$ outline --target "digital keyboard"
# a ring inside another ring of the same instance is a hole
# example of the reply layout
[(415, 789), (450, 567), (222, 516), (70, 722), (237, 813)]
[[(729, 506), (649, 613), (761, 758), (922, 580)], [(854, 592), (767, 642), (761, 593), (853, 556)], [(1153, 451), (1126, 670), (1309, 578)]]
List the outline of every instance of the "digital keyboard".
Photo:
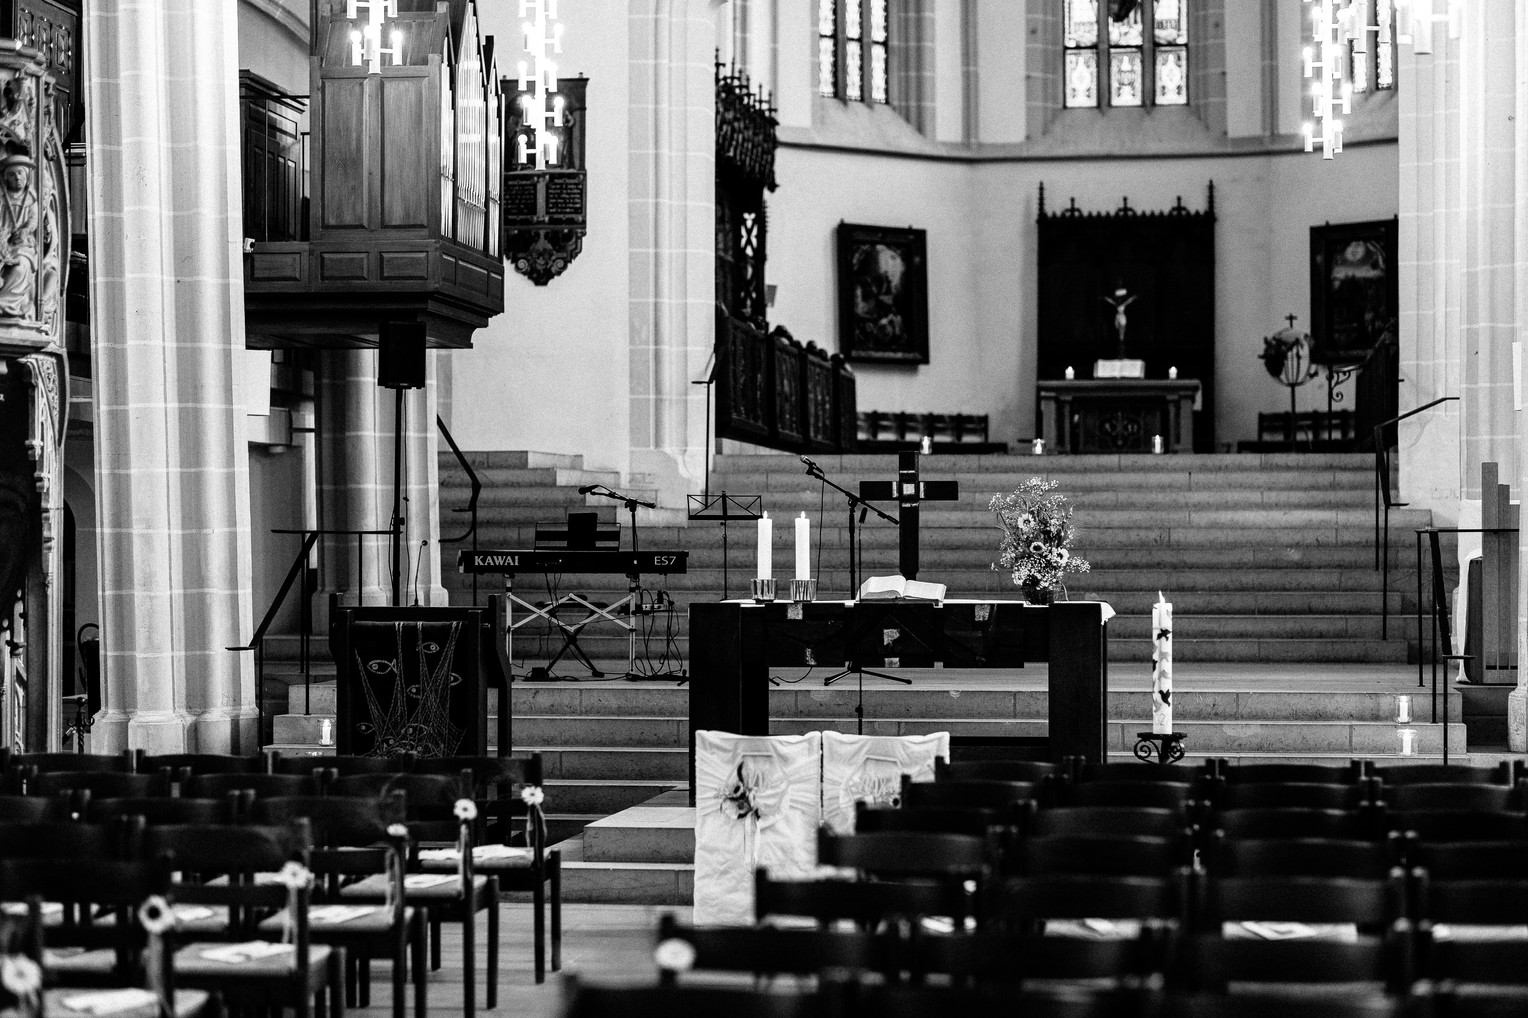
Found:
[(521, 572), (532, 573), (608, 574), (628, 575), (679, 574), (687, 572), (688, 552), (680, 550), (626, 551), (607, 549), (585, 550), (546, 550), (509, 549), (497, 550), (459, 551), (458, 568), (463, 573), (514, 575)]

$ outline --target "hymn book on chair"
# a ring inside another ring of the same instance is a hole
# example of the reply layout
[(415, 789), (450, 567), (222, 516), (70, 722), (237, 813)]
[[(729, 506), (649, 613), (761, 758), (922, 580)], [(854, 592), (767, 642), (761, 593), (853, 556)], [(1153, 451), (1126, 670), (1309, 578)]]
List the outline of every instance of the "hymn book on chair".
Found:
[(901, 600), (939, 603), (945, 599), (947, 587), (943, 584), (907, 579), (899, 574), (886, 576), (871, 576), (863, 582), (858, 593), (858, 600)]

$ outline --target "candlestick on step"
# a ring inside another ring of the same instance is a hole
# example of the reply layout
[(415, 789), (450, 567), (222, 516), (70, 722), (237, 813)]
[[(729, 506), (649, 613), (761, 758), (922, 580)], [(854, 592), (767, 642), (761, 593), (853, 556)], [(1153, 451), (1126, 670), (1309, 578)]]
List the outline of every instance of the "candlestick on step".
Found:
[(1152, 729), (1155, 734), (1171, 734), (1173, 729), (1172, 687), (1172, 603), (1165, 601), (1165, 597), (1159, 591), (1159, 601), (1152, 608), (1153, 672), (1152, 711)]

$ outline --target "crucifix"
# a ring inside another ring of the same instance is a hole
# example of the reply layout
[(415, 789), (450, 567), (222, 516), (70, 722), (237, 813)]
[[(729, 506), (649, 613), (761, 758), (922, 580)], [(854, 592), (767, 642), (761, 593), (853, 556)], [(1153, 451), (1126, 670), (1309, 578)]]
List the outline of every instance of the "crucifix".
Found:
[(915, 579), (919, 568), (919, 527), (920, 505), (922, 501), (956, 501), (959, 496), (958, 481), (922, 481), (919, 475), (919, 452), (915, 450), (904, 450), (899, 453), (898, 479), (894, 482), (861, 481), (860, 486), (860, 498), (869, 501), (886, 501), (895, 499), (899, 506), (899, 571), (905, 579)]

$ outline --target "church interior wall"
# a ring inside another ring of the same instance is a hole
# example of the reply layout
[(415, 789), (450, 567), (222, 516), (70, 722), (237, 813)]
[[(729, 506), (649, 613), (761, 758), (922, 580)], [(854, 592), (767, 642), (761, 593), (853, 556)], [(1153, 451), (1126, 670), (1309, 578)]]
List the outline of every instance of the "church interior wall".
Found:
[[(249, 467), (251, 497), (250, 514), (252, 557), (252, 598), (257, 624), (280, 588), (299, 546), (297, 535), (276, 535), (271, 532), (278, 529), (300, 529), (304, 527), (304, 495), (307, 478), (303, 457), (294, 449), (250, 444)], [(275, 632), (296, 632), (298, 627), (298, 597), (289, 595), (273, 627)]]
[(309, 71), (307, 31), (308, 5), (304, 0), (241, 0), (238, 6), (238, 43), (241, 69), (251, 70), (294, 95), (306, 95), (309, 91)]
[[(559, 68), (564, 77), (588, 75), (587, 149), (589, 229), (582, 252), (550, 285), (536, 286), (510, 267), (505, 275), (505, 312), (475, 334), (472, 350), (449, 353), (450, 367), (442, 373), (444, 417), (463, 450), (527, 449), (584, 455), (589, 468), (626, 471), (630, 454), (630, 373), (641, 361), (631, 355), (630, 280), (652, 271), (652, 251), (629, 249), (628, 198), (652, 186), (628, 169), (630, 76), (627, 16), (624, 4), (581, 4), (565, 33)], [(495, 36), (500, 76), (513, 76), (522, 53), (515, 4), (480, 4), (483, 32)]]

